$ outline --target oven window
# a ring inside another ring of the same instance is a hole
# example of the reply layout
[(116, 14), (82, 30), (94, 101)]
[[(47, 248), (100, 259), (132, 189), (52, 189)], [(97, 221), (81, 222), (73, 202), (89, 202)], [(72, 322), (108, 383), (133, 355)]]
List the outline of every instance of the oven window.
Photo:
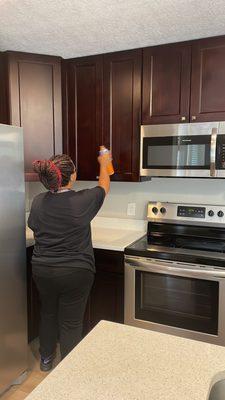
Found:
[(144, 138), (143, 143), (143, 168), (150, 168), (183, 169), (208, 169), (210, 165), (210, 136), (206, 135), (207, 136), (197, 136), (150, 138)]
[(218, 335), (218, 307), (219, 285), (218, 281), (213, 281), (190, 278), (154, 273), (135, 271), (135, 290), (135, 318), (160, 324), (206, 333)]

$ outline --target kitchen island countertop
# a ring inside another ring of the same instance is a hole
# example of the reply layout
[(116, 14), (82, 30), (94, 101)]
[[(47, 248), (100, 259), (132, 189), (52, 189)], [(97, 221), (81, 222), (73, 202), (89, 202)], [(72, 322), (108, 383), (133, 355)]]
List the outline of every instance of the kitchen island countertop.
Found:
[(101, 321), (84, 339), (56, 368), (27, 398), (27, 400), (127, 400), (207, 400), (213, 377), (225, 368), (225, 348), (214, 345), (119, 324)]

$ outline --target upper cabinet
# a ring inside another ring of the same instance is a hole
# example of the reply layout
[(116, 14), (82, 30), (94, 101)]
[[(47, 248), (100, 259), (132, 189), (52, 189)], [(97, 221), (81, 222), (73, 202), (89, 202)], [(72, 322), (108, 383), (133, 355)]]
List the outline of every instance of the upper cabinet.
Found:
[(143, 86), (142, 109), (142, 124), (155, 124), (172, 123), (187, 122), (189, 118), (190, 80), (191, 62), (191, 46), (182, 44), (169, 45), (146, 48), (143, 51)]
[(192, 50), (192, 70), (191, 93), (191, 103), (190, 120), (198, 122), (203, 121), (216, 121), (225, 120), (225, 37), (216, 37), (218, 38), (213, 38), (196, 41), (193, 43)]
[(68, 152), (75, 162), (78, 170), (78, 180), (95, 180), (99, 172), (97, 157), (99, 146), (103, 144), (111, 149), (115, 171), (112, 180), (129, 181), (139, 181), (139, 132), (141, 112), (141, 76), (142, 50), (134, 50), (109, 54), (102, 56), (96, 56), (67, 60), (64, 64), (63, 82), (65, 83), (64, 100), (66, 121), (64, 121), (65, 130), (64, 141), (64, 151)]
[(143, 54), (143, 86), (142, 109), (142, 124), (159, 124), (168, 123), (217, 121), (225, 119), (225, 37), (215, 37), (217, 38), (203, 39), (187, 43), (181, 43), (170, 45), (160, 46), (144, 49)]
[(27, 180), (31, 180), (36, 179), (32, 169), (32, 161), (35, 159), (43, 159), (48, 158), (57, 153), (62, 153), (62, 117), (61, 94), (61, 58), (27, 53), (8, 52), (3, 55), (4, 75), (4, 81), (7, 82), (7, 95), (4, 103), (8, 105), (5, 110), (6, 116), (2, 115), (2, 121), (17, 126), (22, 126), (24, 134), (25, 170)]
[(66, 87), (67, 93), (64, 93), (67, 104), (67, 111), (65, 115), (66, 120), (65, 124), (64, 147), (64, 151), (68, 153), (75, 163), (78, 175), (78, 179), (83, 180), (95, 180), (98, 174), (99, 169), (97, 161), (97, 153), (102, 142), (102, 88), (103, 82), (102, 78), (103, 70), (102, 56), (93, 56), (67, 61), (64, 64), (64, 78), (66, 82)]
[(139, 180), (139, 137), (141, 118), (141, 78), (142, 56), (141, 50), (132, 50), (104, 55), (104, 76), (103, 119), (104, 123), (103, 136), (103, 142), (112, 152), (115, 173), (111, 180), (126, 181), (135, 181)]

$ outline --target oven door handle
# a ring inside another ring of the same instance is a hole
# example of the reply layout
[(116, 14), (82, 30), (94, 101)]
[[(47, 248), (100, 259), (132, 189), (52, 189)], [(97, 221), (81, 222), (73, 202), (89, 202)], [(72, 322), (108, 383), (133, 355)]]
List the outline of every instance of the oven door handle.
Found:
[(172, 266), (165, 262), (158, 262), (155, 260), (149, 261), (126, 258), (125, 261), (130, 266), (136, 268), (134, 269), (139, 269), (145, 272), (164, 273), (164, 274), (169, 273), (176, 274), (179, 276), (202, 278), (212, 277), (219, 278), (225, 278), (225, 270), (214, 269), (208, 270), (203, 267), (196, 265), (196, 269), (192, 268), (185, 268), (186, 265), (178, 264), (174, 263)]
[(216, 153), (217, 135), (217, 130), (216, 128), (212, 128), (211, 138), (210, 155), (210, 175), (211, 177), (215, 177), (216, 167)]

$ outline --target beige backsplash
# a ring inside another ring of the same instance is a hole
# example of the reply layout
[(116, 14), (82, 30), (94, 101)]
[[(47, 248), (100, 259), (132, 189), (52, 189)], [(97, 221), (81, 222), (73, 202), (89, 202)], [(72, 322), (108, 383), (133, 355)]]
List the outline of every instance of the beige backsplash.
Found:
[[(105, 200), (104, 204), (98, 215), (108, 217), (145, 219), (147, 202), (156, 200), (159, 201), (182, 202), (191, 203), (216, 204), (225, 205), (225, 180), (184, 179), (158, 179), (156, 178), (149, 182), (135, 183), (112, 182), (110, 193)], [(26, 183), (26, 208), (28, 212), (33, 197), (45, 189), (39, 182)], [(77, 190), (94, 187), (97, 183), (95, 182), (86, 182), (78, 181), (74, 188)], [(127, 203), (136, 203), (136, 213), (135, 217), (127, 216)]]

